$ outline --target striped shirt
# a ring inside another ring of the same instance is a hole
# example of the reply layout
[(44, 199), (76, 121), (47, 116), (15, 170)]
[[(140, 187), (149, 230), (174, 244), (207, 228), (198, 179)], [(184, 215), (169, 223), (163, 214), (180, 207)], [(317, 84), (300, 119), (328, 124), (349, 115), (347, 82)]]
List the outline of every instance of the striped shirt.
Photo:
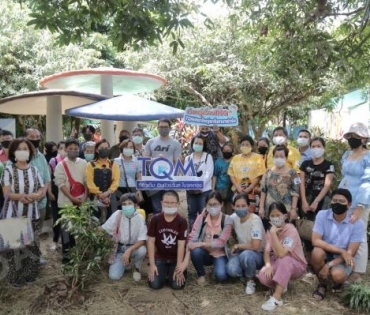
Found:
[(127, 178), (127, 182), (130, 188), (131, 187), (136, 187), (136, 182), (137, 174), (141, 173), (141, 163), (140, 163), (135, 159), (130, 160), (126, 160), (122, 158), (116, 158), (114, 161), (119, 165), (120, 173), (119, 187), (127, 187), (126, 182), (126, 176)]

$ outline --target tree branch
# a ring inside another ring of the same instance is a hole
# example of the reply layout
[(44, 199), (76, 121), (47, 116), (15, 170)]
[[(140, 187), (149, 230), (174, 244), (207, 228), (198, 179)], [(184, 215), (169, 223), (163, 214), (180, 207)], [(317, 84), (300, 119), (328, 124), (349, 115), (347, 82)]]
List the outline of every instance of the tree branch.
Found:
[(197, 91), (192, 87), (190, 85), (185, 87), (185, 91), (186, 91), (191, 94), (196, 96), (204, 105), (211, 107), (213, 107), (213, 106), (201, 93)]
[(365, 8), (366, 7), (361, 7), (353, 11), (349, 12), (330, 13), (329, 13), (322, 17), (324, 18), (330, 16), (349, 16), (357, 13), (364, 10)]

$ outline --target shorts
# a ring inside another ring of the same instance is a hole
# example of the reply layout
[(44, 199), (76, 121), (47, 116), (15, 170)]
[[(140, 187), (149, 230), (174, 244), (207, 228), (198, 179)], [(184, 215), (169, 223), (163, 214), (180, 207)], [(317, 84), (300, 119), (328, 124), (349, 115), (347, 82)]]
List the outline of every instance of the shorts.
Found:
[[(341, 263), (331, 268), (339, 268), (344, 269), (345, 272), (347, 277), (350, 276), (353, 271), (353, 269), (352, 267), (347, 265), (345, 263)], [(331, 253), (327, 253), (326, 259), (325, 261), (326, 263), (331, 261), (339, 256)]]

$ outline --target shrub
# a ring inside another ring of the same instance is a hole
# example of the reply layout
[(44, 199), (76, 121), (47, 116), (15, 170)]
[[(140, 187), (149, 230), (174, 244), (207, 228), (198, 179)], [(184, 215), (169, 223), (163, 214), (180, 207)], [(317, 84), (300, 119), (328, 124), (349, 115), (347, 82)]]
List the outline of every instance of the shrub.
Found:
[(343, 298), (343, 302), (352, 309), (357, 311), (360, 312), (364, 312), (369, 315), (370, 311), (370, 287), (368, 284), (360, 283), (358, 284), (354, 284), (349, 286), (345, 289)]

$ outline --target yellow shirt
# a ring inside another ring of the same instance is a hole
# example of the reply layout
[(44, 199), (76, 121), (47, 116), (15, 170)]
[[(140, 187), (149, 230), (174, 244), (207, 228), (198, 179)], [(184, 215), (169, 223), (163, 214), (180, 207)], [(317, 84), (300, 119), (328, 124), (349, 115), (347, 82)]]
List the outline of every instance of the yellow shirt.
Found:
[[(266, 169), (264, 160), (262, 156), (258, 154), (252, 152), (250, 157), (246, 157), (241, 154), (234, 156), (231, 161), (229, 167), (228, 171), (228, 175), (234, 177), (239, 185), (244, 184), (247, 186), (254, 180), (258, 177), (263, 175)], [(235, 188), (233, 186), (233, 191)]]
[[(95, 185), (94, 180), (94, 167), (89, 163), (91, 162), (87, 163), (86, 172), (86, 181), (88, 189), (91, 194), (95, 194), (104, 193), (100, 191), (99, 187)], [(117, 190), (119, 183), (120, 175), (120, 171), (119, 166), (117, 163), (113, 162), (111, 167), (112, 171), (112, 180), (111, 184), (109, 188), (113, 193)], [(93, 161), (95, 164), (95, 168), (99, 168), (102, 169), (104, 164), (108, 168), (109, 166), (109, 160), (103, 163), (99, 160), (95, 160)]]
[[(301, 155), (298, 149), (295, 148), (289, 145), (287, 147), (289, 151), (288, 157), (287, 160), (287, 166), (294, 169), (298, 173), (300, 172), (299, 167), (300, 167)], [(267, 158), (267, 168), (269, 168), (269, 169), (274, 166), (273, 159), (273, 149), (276, 147), (272, 147), (269, 151)]]

